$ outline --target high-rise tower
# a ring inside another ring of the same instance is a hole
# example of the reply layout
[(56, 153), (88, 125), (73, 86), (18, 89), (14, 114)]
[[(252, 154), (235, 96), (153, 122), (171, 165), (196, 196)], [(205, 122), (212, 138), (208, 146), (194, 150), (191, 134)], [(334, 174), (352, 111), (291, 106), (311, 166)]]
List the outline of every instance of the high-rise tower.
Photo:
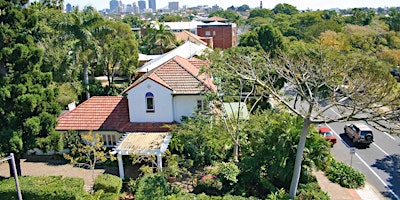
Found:
[(260, 8), (263, 8), (262, 0), (260, 2)]
[(149, 8), (153, 10), (153, 12), (156, 11), (156, 0), (148, 0), (148, 4)]
[(119, 5), (120, 7), (119, 2), (118, 0), (111, 0), (110, 3), (110, 13), (116, 13), (118, 10)]
[(139, 12), (142, 13), (146, 8), (146, 1), (142, 0), (139, 0), (138, 2)]

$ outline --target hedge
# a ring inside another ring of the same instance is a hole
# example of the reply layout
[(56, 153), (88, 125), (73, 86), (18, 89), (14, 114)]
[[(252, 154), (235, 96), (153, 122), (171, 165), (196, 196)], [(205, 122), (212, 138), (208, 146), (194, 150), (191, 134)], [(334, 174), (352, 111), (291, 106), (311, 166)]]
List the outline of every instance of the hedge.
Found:
[(258, 198), (252, 197), (245, 197), (228, 195), (222, 196), (210, 196), (203, 193), (198, 194), (188, 193), (183, 193), (182, 191), (182, 193), (170, 195), (165, 199), (170, 200), (258, 200)]
[(110, 193), (119, 194), (122, 187), (122, 179), (114, 175), (108, 174), (101, 174), (97, 176), (94, 182), (94, 186), (93, 187), (94, 191), (103, 190), (105, 194), (106, 193)]
[[(84, 181), (82, 178), (78, 178), (55, 176), (22, 176), (18, 178), (20, 186), (22, 196), (24, 200), (49, 200), (54, 199), (63, 200), (78, 199), (83, 198), (88, 199), (92, 199), (90, 195), (84, 190)], [(17, 199), (16, 188), (14, 178), (8, 178), (0, 181), (0, 195), (1, 199), (5, 199), (10, 200)]]
[(365, 179), (366, 181), (365, 175), (348, 165), (344, 163), (340, 162), (337, 161), (333, 159), (331, 162), (331, 164), (326, 172), (325, 172), (329, 180), (335, 183), (337, 183), (343, 187), (350, 188), (360, 188), (365, 186)]

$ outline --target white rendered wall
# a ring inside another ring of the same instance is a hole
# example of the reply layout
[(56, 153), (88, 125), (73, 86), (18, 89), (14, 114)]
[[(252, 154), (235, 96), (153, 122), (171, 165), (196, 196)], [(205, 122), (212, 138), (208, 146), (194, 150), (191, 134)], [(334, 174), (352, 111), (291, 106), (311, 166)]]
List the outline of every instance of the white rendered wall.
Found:
[[(128, 100), (130, 121), (133, 122), (173, 122), (173, 117), (172, 91), (165, 87), (149, 79), (147, 79), (127, 92), (128, 96), (127, 95)], [(154, 96), (154, 112), (146, 112), (146, 100), (145, 96), (147, 92), (151, 92)]]
[(175, 110), (174, 119), (176, 122), (181, 122), (182, 115), (183, 116), (193, 116), (193, 112), (197, 109), (197, 100), (201, 100), (204, 99), (204, 96), (194, 95), (175, 95), (174, 98), (174, 106)]

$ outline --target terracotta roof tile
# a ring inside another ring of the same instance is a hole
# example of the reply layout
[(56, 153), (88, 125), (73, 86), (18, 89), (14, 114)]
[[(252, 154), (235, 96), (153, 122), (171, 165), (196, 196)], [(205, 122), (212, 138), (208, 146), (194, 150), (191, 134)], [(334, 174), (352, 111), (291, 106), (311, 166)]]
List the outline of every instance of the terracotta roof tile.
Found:
[(123, 126), (129, 122), (129, 112), (128, 107), (127, 98), (120, 96), (96, 96), (87, 100), (78, 106), (73, 110), (69, 112), (58, 118), (58, 123), (55, 130), (116, 130)]
[(138, 123), (130, 122), (129, 117), (128, 101), (126, 97), (118, 96), (94, 96), (76, 107), (75, 109), (58, 118), (58, 123), (55, 129), (60, 131), (71, 130), (93, 130), (97, 131), (101, 130), (104, 131), (135, 132), (166, 132), (171, 131), (165, 125), (175, 124), (173, 123), (164, 123), (160, 122), (152, 123)]
[(202, 93), (206, 91), (216, 91), (216, 86), (212, 82), (212, 80), (210, 76), (206, 74), (200, 74), (201, 67), (208, 64), (207, 62), (199, 60), (194, 58), (190, 59), (186, 59), (179, 56), (174, 57), (157, 68), (153, 70), (148, 72), (141, 77), (137, 80), (122, 93), (125, 93), (134, 87), (142, 82), (147, 79), (151, 79), (156, 82), (165, 87), (172, 90), (174, 94), (198, 94)]

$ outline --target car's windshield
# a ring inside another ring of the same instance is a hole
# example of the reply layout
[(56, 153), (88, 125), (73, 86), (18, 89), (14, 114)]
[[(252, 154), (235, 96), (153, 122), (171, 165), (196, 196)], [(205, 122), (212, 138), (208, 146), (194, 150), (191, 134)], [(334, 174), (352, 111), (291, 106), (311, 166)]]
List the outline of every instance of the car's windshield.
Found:
[(324, 137), (329, 136), (333, 136), (332, 132), (323, 132)]

